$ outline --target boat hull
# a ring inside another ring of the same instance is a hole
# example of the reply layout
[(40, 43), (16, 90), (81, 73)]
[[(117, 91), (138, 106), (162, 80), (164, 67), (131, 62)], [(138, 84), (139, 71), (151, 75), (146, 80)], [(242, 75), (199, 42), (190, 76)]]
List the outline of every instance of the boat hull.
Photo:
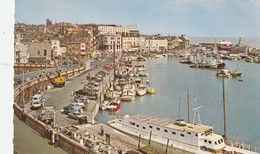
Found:
[(119, 107), (120, 109), (121, 102), (114, 108), (112, 108), (108, 106), (107, 109), (110, 111), (118, 111)]

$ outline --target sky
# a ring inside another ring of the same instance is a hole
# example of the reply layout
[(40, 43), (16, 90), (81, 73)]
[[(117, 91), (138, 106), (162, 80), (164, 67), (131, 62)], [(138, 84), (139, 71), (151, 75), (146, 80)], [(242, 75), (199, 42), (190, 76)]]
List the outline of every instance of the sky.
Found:
[(46, 18), (52, 19), (53, 23), (58, 22), (68, 22), (82, 24), (92, 23), (103, 24), (116, 24), (126, 26), (135, 24), (139, 26), (140, 32), (143, 34), (155, 34), (159, 33), (163, 35), (178, 35), (185, 34), (191, 37), (260, 37), (260, 0), (15, 0), (15, 22), (20, 22), (28, 24), (45, 24)]

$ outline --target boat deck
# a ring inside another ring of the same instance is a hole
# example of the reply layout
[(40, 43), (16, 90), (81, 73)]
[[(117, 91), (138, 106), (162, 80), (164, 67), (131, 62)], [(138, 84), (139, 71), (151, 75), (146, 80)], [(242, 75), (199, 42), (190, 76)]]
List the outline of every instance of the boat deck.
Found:
[(171, 129), (175, 129), (176, 130), (192, 132), (197, 133), (202, 133), (213, 129), (212, 127), (203, 125), (198, 125), (187, 123), (180, 123), (176, 121), (170, 119), (156, 118), (151, 117), (142, 115), (133, 115), (135, 116), (130, 116), (129, 118), (137, 120), (141, 122), (148, 123), (148, 124), (152, 124), (163, 127)]

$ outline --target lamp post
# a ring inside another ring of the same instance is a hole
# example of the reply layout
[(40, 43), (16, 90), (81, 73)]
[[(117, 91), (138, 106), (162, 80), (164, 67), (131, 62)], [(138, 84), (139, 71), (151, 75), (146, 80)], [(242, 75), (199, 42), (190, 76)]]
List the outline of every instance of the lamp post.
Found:
[(25, 107), (24, 94), (24, 70), (23, 73), (23, 104), (24, 110), (25, 112)]
[(56, 119), (55, 116), (56, 112), (61, 111), (62, 113), (63, 110), (64, 109), (60, 110), (54, 111), (53, 116), (54, 114), (53, 121), (53, 127), (52, 140), (53, 145), (55, 142), (55, 135), (56, 133), (54, 127), (55, 129), (56, 122), (55, 124)]
[(54, 113), (53, 124), (53, 130), (55, 128), (55, 124), (56, 124), (55, 121), (56, 123), (56, 119), (55, 116), (58, 111), (63, 112), (65, 110), (62, 109), (60, 110), (54, 111), (53, 115)]

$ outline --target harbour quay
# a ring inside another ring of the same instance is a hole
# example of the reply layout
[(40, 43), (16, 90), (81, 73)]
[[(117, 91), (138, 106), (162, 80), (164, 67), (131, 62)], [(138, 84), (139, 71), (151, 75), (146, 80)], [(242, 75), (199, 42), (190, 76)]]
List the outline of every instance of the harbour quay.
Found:
[[(66, 151), (70, 153), (95, 153), (99, 151), (116, 153), (121, 150), (137, 150), (138, 141), (120, 133), (109, 127), (103, 124), (99, 124), (94, 121), (95, 114), (99, 108), (99, 99), (95, 100), (90, 100), (88, 105), (85, 110), (83, 110), (82, 114), (87, 116), (87, 122), (81, 125), (77, 120), (70, 119), (67, 115), (61, 113), (60, 110), (71, 102), (73, 98), (72, 96), (74, 91), (83, 86), (82, 82), (86, 81), (86, 75), (92, 75), (97, 72), (101, 70), (99, 67), (94, 69), (89, 69), (92, 71), (87, 70), (70, 77), (67, 81), (65, 86), (61, 88), (52, 88), (48, 90), (43, 91), (39, 94), (42, 94), (46, 100), (44, 106), (46, 107), (55, 106), (54, 113), (51, 113), (51, 118), (47, 119), (50, 121), (44, 121), (41, 118), (42, 111), (44, 108), (37, 110), (31, 109), (30, 101), (26, 102), (25, 109), (17, 103), (14, 104), (14, 112), (17, 117), (22, 120), (45, 138), (49, 139), (52, 144), (56, 147), (60, 147)], [(99, 98), (102, 99), (101, 95), (103, 90), (101, 84)], [(109, 76), (108, 74), (104, 81), (109, 80)], [(53, 126), (55, 122), (55, 128)], [(108, 82), (102, 82), (105, 83), (110, 83)]]

